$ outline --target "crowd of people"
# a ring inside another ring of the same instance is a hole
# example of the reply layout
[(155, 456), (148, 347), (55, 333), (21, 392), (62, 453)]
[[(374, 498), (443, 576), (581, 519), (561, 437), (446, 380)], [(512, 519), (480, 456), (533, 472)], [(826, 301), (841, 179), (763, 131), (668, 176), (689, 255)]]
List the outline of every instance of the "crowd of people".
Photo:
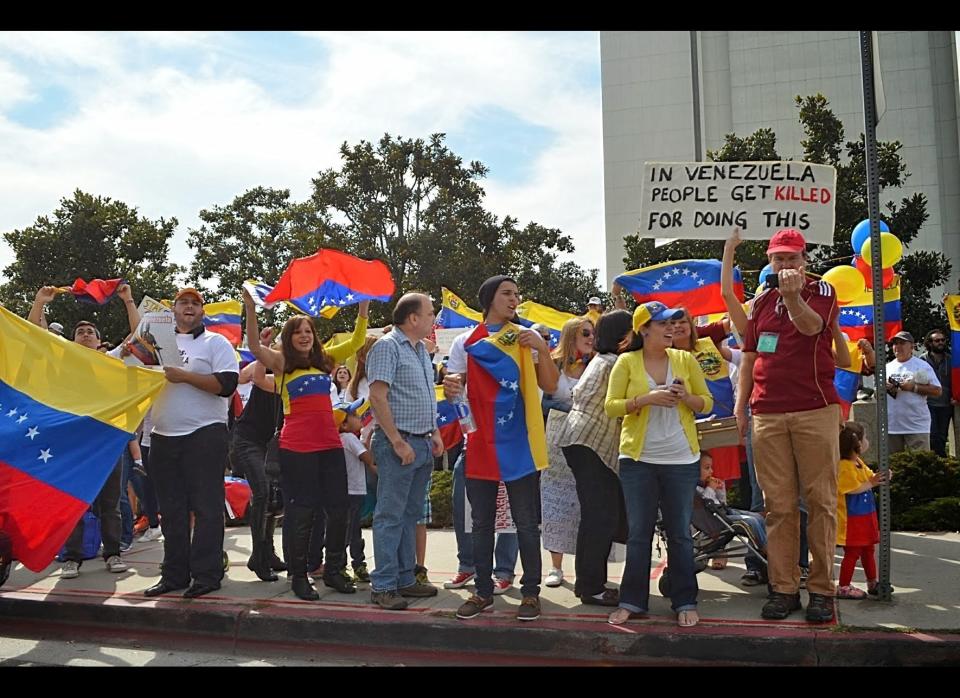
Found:
[[(368, 302), (360, 302), (353, 332), (342, 343), (325, 344), (307, 315), (290, 317), (279, 332), (259, 327), (254, 299), (244, 290), (247, 347), (257, 360), (240, 370), (235, 350), (224, 337), (203, 327), (203, 296), (195, 288), (181, 288), (171, 305), (183, 367), (163, 366), (167, 382), (91, 508), (101, 521), (103, 558), (110, 573), (128, 569), (120, 556), (133, 544), (134, 514), (127, 494), (129, 482), (146, 523), (140, 541), (164, 540), (161, 580), (143, 592), (150, 597), (180, 591), (189, 599), (219, 590), (224, 574), (224, 468), (229, 463), (249, 481), (252, 552), (246, 566), (266, 583), (286, 570), (296, 597), (317, 601), (316, 580), (346, 595), (369, 583), (371, 603), (385, 610), (404, 610), (412, 600), (437, 595), (424, 566), (431, 472), (446, 450), (437, 425), (437, 391), (462, 408), (465, 440), (445, 453), (453, 472), (453, 510), (459, 567), (446, 589), (474, 588), (456, 618), (475, 618), (512, 586), (518, 555), (521, 563), (519, 621), (540, 618), (540, 585), (561, 586), (564, 555), (575, 555), (575, 595), (585, 604), (611, 607), (609, 623), (619, 625), (649, 614), (651, 547), (658, 527), (666, 537), (670, 574), (669, 599), (680, 628), (697, 625), (697, 572), (691, 523), (698, 498), (720, 508), (755, 541), (741, 582), (746, 586), (769, 585), (761, 616), (781, 620), (802, 607), (799, 589), (807, 588), (806, 620), (823, 623), (833, 617), (833, 598), (861, 599), (877, 591), (873, 546), (879, 541), (872, 489), (888, 481), (889, 472), (874, 474), (860, 456), (870, 446), (861, 424), (842, 420), (833, 371), (852, 362), (838, 323), (838, 302), (830, 284), (806, 275), (807, 245), (801, 233), (790, 228), (774, 234), (766, 250), (776, 281), (744, 307), (733, 291), (733, 263), (740, 236), (735, 232), (725, 246), (720, 289), (729, 313), (719, 322), (698, 326), (686, 309), (648, 300), (629, 312), (617, 286), (613, 309), (590, 297), (586, 313), (565, 323), (555, 350), (547, 327), (518, 324), (519, 287), (510, 276), (492, 276), (477, 291), (483, 322), (456, 337), (446, 357), (435, 356), (433, 299), (421, 293), (404, 293), (393, 308), (389, 332), (368, 337)], [(947, 333), (935, 329), (925, 336), (926, 354), (915, 358), (913, 337), (905, 331), (894, 336), (887, 376), (890, 451), (931, 448), (944, 456), (952, 410)], [(733, 414), (743, 444), (702, 450), (697, 419)], [(93, 322), (79, 322), (72, 341), (117, 359), (126, 355), (125, 341), (109, 347)], [(61, 577), (80, 575), (83, 520), (66, 543)], [(373, 569), (368, 571), (359, 514), (373, 491)], [(615, 542), (625, 543), (626, 563), (620, 588), (608, 584), (608, 561)], [(45, 286), (38, 293), (28, 319), (47, 328), (44, 308), (56, 291)], [(128, 284), (119, 288), (133, 333), (140, 318)], [(513, 527), (498, 528), (497, 493), (505, 489)], [(851, 368), (869, 376), (877, 358), (868, 342), (861, 340), (862, 365)], [(732, 400), (715, 397), (709, 381), (719, 375), (730, 384)], [(727, 506), (725, 490), (730, 481), (740, 482), (741, 510)], [(834, 585), (833, 562), (836, 545), (845, 548), (838, 588)], [(851, 585), (858, 559), (867, 577), (867, 593)], [(233, 398), (241, 384), (252, 384), (242, 410)], [(282, 513), (281, 555), (275, 548), (275, 529)], [(543, 577), (541, 550), (549, 551), (552, 564)], [(344, 363), (356, 356), (353, 373)]]

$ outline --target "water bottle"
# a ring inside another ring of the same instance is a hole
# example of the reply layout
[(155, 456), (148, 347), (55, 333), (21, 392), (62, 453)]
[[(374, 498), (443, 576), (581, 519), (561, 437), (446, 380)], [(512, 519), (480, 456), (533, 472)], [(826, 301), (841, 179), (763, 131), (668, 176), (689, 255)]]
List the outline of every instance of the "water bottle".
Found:
[(462, 392), (454, 401), (454, 406), (462, 432), (465, 435), (475, 432), (477, 428), (468, 404), (464, 394)]

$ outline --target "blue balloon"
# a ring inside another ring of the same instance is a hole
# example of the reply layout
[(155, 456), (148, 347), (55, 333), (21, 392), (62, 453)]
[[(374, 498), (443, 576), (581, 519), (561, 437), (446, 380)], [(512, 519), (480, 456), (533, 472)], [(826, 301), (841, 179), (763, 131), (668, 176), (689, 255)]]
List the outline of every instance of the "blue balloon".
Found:
[[(851, 237), (851, 243), (854, 254), (859, 255), (864, 244), (870, 236), (870, 219), (864, 219), (854, 228)], [(887, 224), (882, 220), (880, 220), (880, 232), (891, 232)]]
[(769, 263), (760, 271), (759, 278), (759, 283), (761, 286), (764, 285), (766, 278), (773, 272), (772, 267)]

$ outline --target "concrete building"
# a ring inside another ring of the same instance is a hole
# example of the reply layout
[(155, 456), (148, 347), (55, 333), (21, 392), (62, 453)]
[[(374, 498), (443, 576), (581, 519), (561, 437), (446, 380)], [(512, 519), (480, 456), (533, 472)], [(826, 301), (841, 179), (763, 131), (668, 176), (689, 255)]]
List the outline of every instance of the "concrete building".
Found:
[[(784, 157), (802, 159), (801, 130), (793, 97), (822, 93), (845, 126), (845, 140), (855, 140), (864, 128), (858, 31), (663, 31), (659, 32), (601, 32), (606, 258), (608, 283), (623, 270), (623, 236), (637, 233), (644, 161), (704, 161), (706, 149), (718, 149), (729, 132), (742, 137), (769, 126), (777, 134), (778, 152)], [(910, 249), (941, 250), (955, 262), (950, 287), (955, 288), (960, 272), (960, 142), (957, 50), (953, 31), (878, 32), (886, 111), (877, 129), (878, 140), (899, 140), (909, 176), (906, 187), (882, 191), (881, 204), (920, 192), (927, 196), (929, 217)]]

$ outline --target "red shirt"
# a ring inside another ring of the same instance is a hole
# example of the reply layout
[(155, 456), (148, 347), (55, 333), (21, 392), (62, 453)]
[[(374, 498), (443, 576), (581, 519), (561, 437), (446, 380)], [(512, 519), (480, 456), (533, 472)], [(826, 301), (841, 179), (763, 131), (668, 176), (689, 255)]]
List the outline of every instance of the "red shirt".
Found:
[[(800, 333), (790, 319), (777, 289), (771, 289), (758, 297), (749, 316), (744, 341), (744, 351), (757, 353), (753, 371), (754, 383), (750, 403), (751, 410), (758, 414), (808, 411), (840, 403), (834, 384), (835, 363), (830, 325), (838, 313), (835, 293), (830, 283), (814, 280), (808, 281), (800, 296), (813, 311), (820, 315), (825, 325), (818, 335), (808, 336)], [(776, 350), (772, 353), (758, 351), (758, 342), (762, 333), (773, 333), (777, 335)]]
[(723, 320), (695, 328), (699, 338), (710, 338), (718, 348), (719, 348), (729, 333), (723, 329)]

